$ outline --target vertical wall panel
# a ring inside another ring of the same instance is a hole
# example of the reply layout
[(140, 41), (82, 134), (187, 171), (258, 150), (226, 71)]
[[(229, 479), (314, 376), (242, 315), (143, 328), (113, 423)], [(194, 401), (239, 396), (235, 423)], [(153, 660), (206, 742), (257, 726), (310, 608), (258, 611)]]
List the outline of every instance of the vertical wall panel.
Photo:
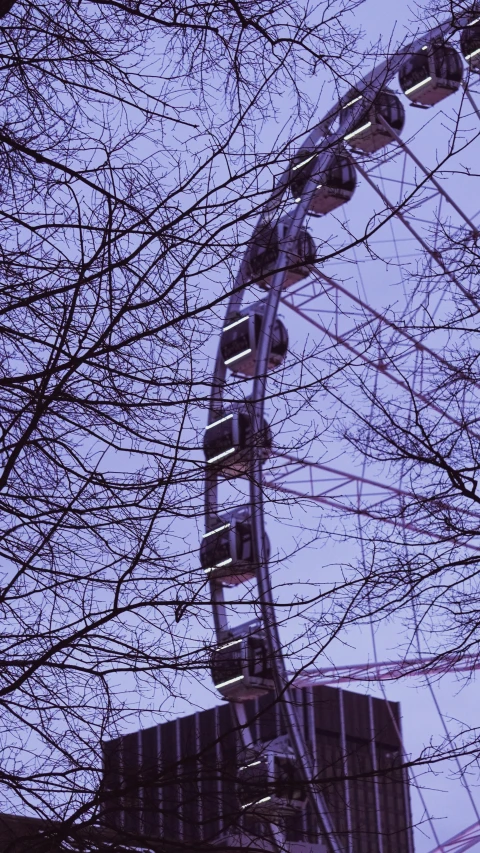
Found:
[(344, 779), (342, 790), (345, 805), (344, 816), (345, 832), (343, 838), (346, 853), (353, 853), (352, 812), (352, 802), (350, 794), (350, 790), (351, 784), (349, 779), (348, 750), (345, 719), (344, 696), (344, 690), (338, 690), (339, 706), (340, 736), (340, 743), (342, 755), (342, 772)]
[(319, 742), (317, 750), (318, 760), (318, 775), (321, 790), (328, 806), (335, 827), (341, 838), (345, 838), (346, 830), (346, 804), (344, 783), (343, 779), (344, 773), (344, 761), (340, 733), (322, 733), (319, 737)]
[(229, 705), (223, 705), (218, 709), (219, 715), (219, 727), (221, 762), (221, 781), (222, 797), (221, 802), (223, 830), (227, 831), (231, 828), (237, 826), (240, 814), (240, 810), (236, 792), (236, 784), (238, 757), (237, 738), (234, 729), (233, 711)]
[(195, 740), (196, 770), (197, 803), (197, 817), (196, 838), (198, 842), (203, 840), (202, 826), (203, 822), (203, 808), (201, 784), (200, 771), (201, 771), (200, 758), (200, 715), (197, 711), (195, 715)]
[(344, 691), (344, 699), (345, 717), (347, 736), (369, 742), (370, 739), (369, 697), (361, 694), (356, 694), (349, 691)]
[(198, 827), (199, 823), (199, 814), (198, 805), (200, 797), (200, 787), (198, 777), (197, 744), (196, 729), (196, 714), (179, 719), (179, 742), (181, 746), (181, 755), (179, 765), (179, 788), (181, 792), (181, 811), (182, 837), (185, 842), (197, 841), (199, 837)]
[(164, 839), (178, 841), (179, 835), (178, 809), (179, 805), (178, 786), (178, 767), (176, 733), (176, 721), (170, 721), (162, 725), (160, 729), (162, 788), (162, 816), (164, 832)]
[(320, 782), (320, 788), (330, 812), (333, 824), (342, 843), (346, 844), (347, 832), (347, 823), (345, 785), (344, 781), (345, 771), (345, 759), (342, 744), (341, 717), (339, 699), (339, 691), (333, 688), (325, 686), (313, 687), (315, 729), (316, 727), (318, 777)]
[(373, 783), (374, 787), (375, 809), (375, 816), (376, 820), (375, 827), (375, 833), (378, 838), (378, 847), (379, 853), (384, 853), (384, 838), (383, 829), (384, 821), (382, 818), (380, 795), (380, 787), (377, 756), (377, 745), (375, 735), (374, 708), (372, 697), (369, 697), (369, 714), (370, 736), (370, 752), (372, 765), (372, 769), (374, 774)]
[(380, 745), (377, 749), (379, 772), (379, 784), (381, 803), (382, 826), (387, 848), (392, 847), (400, 853), (409, 853), (409, 837), (408, 826), (409, 816), (406, 792), (403, 781), (403, 770), (401, 766), (401, 752)]
[(184, 745), (181, 736), (181, 725), (183, 718), (177, 718), (175, 721), (176, 726), (175, 735), (177, 747), (176, 776), (177, 800), (177, 841), (184, 841), (183, 802), (183, 785), (185, 781), (184, 764), (186, 759)]
[(400, 853), (410, 853), (410, 819), (408, 789), (404, 784), (405, 776), (402, 767), (402, 753), (400, 712), (398, 703), (375, 699), (371, 699), (374, 713), (377, 746), (378, 782), (382, 833), (385, 838), (387, 851), (391, 847)]
[[(301, 700), (303, 708), (303, 732), (306, 744), (313, 762), (314, 781), (317, 783), (318, 771), (318, 755), (317, 740), (315, 726), (315, 715), (314, 706), (313, 687), (301, 688)], [(310, 813), (309, 805), (302, 813), (302, 833), (297, 839), (312, 843), (317, 843), (318, 828), (315, 821)]]
[(124, 795), (124, 827), (127, 832), (140, 833), (140, 786), (139, 735), (138, 731), (128, 735), (123, 738), (123, 771), (122, 771)]
[[(404, 798), (405, 808), (405, 835), (406, 837), (404, 847), (405, 853), (414, 853), (413, 822), (411, 806), (409, 779), (409, 772), (407, 766), (402, 769), (402, 790)], [(402, 747), (400, 759), (403, 764), (405, 761), (405, 755)]]
[(377, 742), (397, 748), (400, 744), (400, 740), (399, 736), (400, 728), (399, 705), (395, 702), (387, 702), (378, 698), (372, 698), (371, 700), (373, 707), (376, 737)]
[(278, 703), (274, 694), (268, 694), (259, 698), (259, 709), (260, 713), (259, 724), (259, 739), (263, 742), (272, 740), (279, 736), (279, 728), (277, 718)]
[(121, 779), (121, 752), (122, 738), (103, 743), (103, 778), (105, 794), (105, 801), (103, 811), (103, 823), (111, 828), (118, 829), (122, 828), (122, 806), (120, 793)]
[(218, 741), (216, 719), (218, 709), (210, 709), (199, 714), (199, 738), (200, 742), (199, 757), (199, 769), (200, 787), (202, 802), (202, 838), (207, 841), (218, 836), (220, 829), (220, 770), (217, 758)]
[(315, 717), (315, 727), (317, 731), (332, 732), (339, 734), (340, 728), (340, 718), (338, 702), (338, 691), (331, 687), (320, 685), (313, 686), (314, 711)]
[(350, 789), (352, 808), (352, 824), (354, 848), (355, 853), (378, 853), (378, 838), (376, 830), (377, 819), (376, 814), (375, 798), (370, 745), (367, 740), (347, 738), (347, 747), (349, 755), (349, 774), (352, 778)]
[(160, 831), (159, 814), (160, 809), (159, 794), (159, 758), (158, 743), (159, 729), (157, 725), (143, 730), (141, 734), (142, 768), (143, 806), (143, 830), (145, 834), (153, 836), (158, 835)]
[(372, 756), (369, 703), (368, 696), (345, 691), (343, 695), (349, 775), (351, 779), (349, 788), (350, 792), (353, 843), (354, 853), (379, 853), (374, 771)]

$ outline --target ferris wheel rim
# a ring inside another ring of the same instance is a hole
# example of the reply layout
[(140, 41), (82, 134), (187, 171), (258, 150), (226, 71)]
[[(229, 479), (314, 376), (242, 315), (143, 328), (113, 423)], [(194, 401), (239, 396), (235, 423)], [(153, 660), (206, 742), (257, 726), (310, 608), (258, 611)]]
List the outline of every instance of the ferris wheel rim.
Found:
[[(293, 707), (287, 700), (291, 679), (284, 662), (273, 600), (265, 540), (263, 480), (263, 458), (254, 449), (249, 479), (253, 542), (262, 619), (275, 680), (277, 695), (286, 715), (288, 732), (298, 761), (305, 777), (311, 776), (302, 732), (291, 713)], [(268, 369), (267, 365), (270, 343), (281, 297), (283, 282), (287, 272), (287, 249), (297, 237), (308, 211), (312, 181), (308, 180), (304, 195), (291, 214), (285, 242), (280, 249), (278, 259), (279, 270), (274, 275), (267, 294), (256, 358), (256, 368), (253, 380), (253, 431), (259, 431), (263, 423)], [(448, 21), (427, 30), (420, 36), (397, 50), (395, 54), (377, 65), (354, 86), (366, 97), (374, 97), (396, 76), (407, 54), (419, 49), (426, 39), (430, 40), (450, 34), (454, 28), (452, 23)], [(315, 126), (297, 151), (297, 156), (303, 151), (314, 151), (316, 155), (321, 141), (329, 159), (335, 147), (345, 139), (360, 113), (360, 109), (354, 110), (348, 122), (335, 131), (330, 130), (351, 96), (350, 89)], [(278, 217), (284, 193), (288, 189), (291, 173), (289, 164), (277, 181), (257, 220), (253, 233)], [(214, 371), (208, 423), (212, 423), (221, 411), (227, 368), (223, 361), (219, 343)], [(252, 283), (248, 273), (250, 243), (243, 256), (226, 311), (226, 319), (240, 309), (248, 285)], [(210, 586), (217, 643), (228, 628), (221, 584), (211, 577)], [(211, 469), (205, 476), (205, 498), (206, 532), (210, 530), (212, 518), (218, 516), (218, 474)], [(338, 843), (325, 805), (318, 801), (314, 807), (320, 828), (325, 835), (333, 853), (343, 853), (343, 846)], [(460, 29), (468, 24), (472, 11), (459, 17), (455, 28)], [(240, 725), (246, 730), (246, 720), (239, 703), (235, 709)], [(362, 174), (362, 169), (357, 162), (356, 167)]]

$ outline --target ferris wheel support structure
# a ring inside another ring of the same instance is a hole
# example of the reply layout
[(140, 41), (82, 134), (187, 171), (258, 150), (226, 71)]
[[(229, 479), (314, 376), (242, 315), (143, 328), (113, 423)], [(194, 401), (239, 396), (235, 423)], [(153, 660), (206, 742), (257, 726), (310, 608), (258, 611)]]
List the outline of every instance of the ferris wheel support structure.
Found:
[[(315, 774), (314, 763), (305, 741), (302, 725), (298, 717), (291, 693), (292, 678), (284, 662), (269, 568), (269, 550), (265, 532), (263, 456), (260, 448), (253, 446), (248, 476), (251, 542), (262, 624), (277, 697), (281, 707), (289, 742), (294, 754), (299, 775), (308, 793), (308, 798), (320, 831), (331, 853), (347, 853), (338, 837), (324, 797), (312, 784)], [(392, 78), (401, 70), (406, 58), (438, 39), (443, 39), (454, 30), (449, 22), (428, 31), (375, 68), (332, 108), (312, 131), (297, 153), (297, 157), (317, 158), (323, 173), (333, 162), (335, 149), (368, 128), (372, 121), (358, 127), (374, 108), (374, 103)], [(264, 306), (257, 348), (251, 404), (253, 435), (259, 435), (263, 428), (270, 352), (282, 291), (300, 231), (316, 188), (314, 175), (308, 178), (303, 194), (290, 217), (275, 261), (276, 269), (271, 278)], [(394, 208), (356, 158), (355, 165), (358, 171), (380, 196), (385, 204), (403, 223), (433, 260), (440, 264), (444, 272), (471, 302), (475, 299), (452, 274), (437, 253), (428, 246), (401, 211)], [(206, 538), (229, 524), (217, 526), (221, 515), (218, 484), (222, 473), (207, 465), (205, 484)], [(224, 643), (229, 631), (228, 612), (224, 597), (224, 586), (212, 569), (208, 567), (215, 629), (218, 645)], [(222, 418), (227, 366), (219, 345), (213, 379), (209, 416), (209, 428)], [(279, 218), (282, 198), (289, 187), (292, 172), (289, 166), (279, 179), (259, 218), (254, 234)], [(226, 321), (239, 312), (249, 284), (256, 282), (250, 271), (251, 243), (243, 258), (227, 308)], [(232, 699), (232, 704), (245, 749), (252, 747), (253, 741), (247, 725), (244, 702)], [(400, 139), (394, 128), (390, 126), (392, 141), (400, 144), (425, 173), (420, 161)], [(473, 232), (478, 233), (469, 219), (448, 195), (448, 200)], [(456, 24), (459, 29), (467, 27), (472, 17), (471, 12), (460, 17)], [(428, 174), (439, 192), (446, 193), (433, 176)], [(334, 120), (341, 118), (339, 129), (332, 131)], [(229, 558), (213, 566), (217, 568), (233, 560)], [(447, 849), (464, 850), (468, 847), (451, 847)], [(415, 84), (407, 93), (424, 84)], [(381, 114), (379, 123), (387, 124)]]
[(480, 844), (480, 822), (476, 822), (467, 828), (463, 830), (439, 846), (437, 846), (429, 853), (466, 853), (474, 847)]

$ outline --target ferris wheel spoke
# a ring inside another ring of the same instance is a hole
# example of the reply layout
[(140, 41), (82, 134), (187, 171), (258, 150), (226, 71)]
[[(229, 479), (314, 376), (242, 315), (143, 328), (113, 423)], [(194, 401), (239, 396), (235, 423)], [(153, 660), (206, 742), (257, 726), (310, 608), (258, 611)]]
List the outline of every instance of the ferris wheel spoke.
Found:
[[(432, 358), (450, 371), (460, 375), (458, 370), (446, 359), (421, 341), (428, 336), (429, 332), (425, 332), (415, 337), (408, 332), (406, 327), (400, 325), (401, 319), (391, 320), (383, 313), (379, 312), (343, 285), (325, 274), (323, 270), (317, 266), (312, 271), (311, 276), (307, 283), (300, 287), (284, 294), (282, 298), (283, 304), (301, 314), (309, 323), (314, 312), (324, 314), (329, 313), (334, 314), (337, 320), (341, 317), (358, 317), (362, 319), (362, 328), (372, 321), (367, 321), (366, 316), (370, 316), (381, 326), (388, 327), (394, 334), (388, 343), (389, 348), (393, 344), (396, 338), (406, 340), (411, 346), (411, 352), (420, 351)], [(320, 309), (315, 305), (322, 297), (326, 297), (335, 304), (335, 308), (330, 312), (325, 311), (323, 304)], [(344, 297), (358, 309), (358, 313), (350, 308), (341, 307), (340, 296)], [(403, 355), (408, 355), (409, 349), (403, 351)], [(353, 330), (361, 328), (358, 323)]]
[[(474, 235), (479, 235), (478, 229), (445, 189), (435, 177), (435, 170), (430, 170), (425, 167), (420, 160), (407, 144), (393, 128), (388, 128), (395, 139), (397, 143), (418, 167), (433, 185), (441, 196), (448, 202), (468, 226)], [(380, 116), (380, 121), (384, 127), (389, 127), (384, 118)]]
[[(286, 486), (304, 486), (305, 497), (319, 497), (318, 487), (321, 487), (321, 496), (327, 497), (340, 490), (344, 499), (357, 500), (361, 488), (361, 497), (370, 499), (378, 497), (379, 500), (365, 508), (372, 512), (378, 512), (384, 503), (393, 499), (400, 501), (425, 502), (430, 499), (427, 494), (416, 493), (385, 483), (352, 472), (348, 472), (322, 463), (299, 459), (281, 451), (276, 454), (274, 450), (273, 457), (281, 463), (279, 470), (276, 468), (268, 474), (268, 483), (273, 486), (279, 482)], [(435, 499), (435, 506), (440, 509), (461, 511), (462, 515), (474, 518), (480, 518), (480, 512), (470, 508), (454, 506), (441, 499)], [(355, 488), (350, 495), (346, 495), (345, 491), (349, 485)], [(402, 508), (400, 503), (396, 508), (398, 512)], [(390, 497), (381, 497), (386, 494)], [(389, 512), (392, 508), (390, 503)]]
[(417, 391), (402, 378), (398, 377), (393, 371), (387, 368), (385, 359), (389, 357), (386, 351), (383, 357), (375, 359), (360, 350), (343, 335), (335, 332), (310, 315), (305, 313), (290, 303), (289, 307), (296, 313), (321, 332), (336, 344), (341, 344), (343, 348), (355, 358), (367, 366), (372, 368), (406, 392), (410, 397), (419, 401), (457, 427), (464, 430), (474, 438), (480, 439), (480, 433), (458, 418), (451, 414), (436, 403), (427, 394)]
[[(408, 330), (375, 309), (344, 286), (327, 275), (317, 267), (312, 274), (313, 281), (309, 283), (300, 289), (284, 295), (282, 300), (284, 304), (301, 313), (309, 322), (309, 317), (304, 310), (307, 306), (318, 300), (320, 296), (331, 293), (335, 290), (349, 299), (360, 308), (362, 312), (370, 315), (383, 326), (389, 327), (398, 338), (402, 338), (411, 344), (411, 352), (420, 351), (432, 358), (443, 367), (454, 373), (460, 378), (468, 379), (476, 387), (480, 390), (480, 382), (472, 381), (471, 377), (464, 374), (449, 361), (436, 351), (422, 342), (421, 336), (415, 337), (408, 332)], [(313, 287), (310, 294), (305, 293), (310, 283), (321, 282), (325, 282), (325, 289), (323, 290)], [(428, 337), (429, 332), (423, 332), (423, 338)], [(394, 342), (392, 338), (388, 345)], [(405, 354), (410, 353), (407, 348)]]
[(424, 656), (416, 658), (393, 661), (373, 662), (351, 665), (324, 667), (309, 667), (302, 671), (301, 675), (294, 679), (295, 686), (301, 686), (309, 684), (318, 684), (331, 685), (339, 683), (366, 682), (377, 683), (381, 681), (396, 681), (408, 677), (423, 677), (427, 675), (442, 675), (452, 673), (470, 673), (480, 669), (480, 660), (477, 654), (459, 654), (451, 653), (439, 656)]
[[(281, 467), (275, 470), (272, 478), (270, 474), (270, 482), (274, 482), (281, 478), (283, 482), (287, 476), (290, 483), (303, 483), (307, 480), (313, 490), (319, 483), (326, 484), (332, 480), (338, 484), (330, 488), (344, 488), (348, 483), (356, 484), (361, 483), (380, 492), (385, 491), (398, 497), (414, 497), (408, 492), (387, 484), (383, 484), (371, 479), (335, 468), (331, 466), (298, 458), (281, 451), (276, 454), (274, 450), (273, 457), (280, 461)], [(292, 480), (300, 474), (304, 474), (301, 479)]]
[(399, 219), (407, 230), (413, 235), (422, 248), (441, 269), (443, 272), (468, 300), (472, 303), (477, 311), (480, 311), (480, 305), (475, 298), (470, 292), (449, 269), (445, 263), (440, 252), (431, 248), (414, 227), (398, 205), (391, 203), (385, 194), (371, 178), (364, 168), (359, 163), (357, 158), (355, 161), (356, 168), (365, 180), (381, 199), (386, 208)]
[(476, 822), (441, 844), (436, 846), (430, 853), (464, 853), (480, 843), (480, 822)]
[(336, 499), (320, 495), (313, 495), (286, 485), (284, 483), (270, 482), (266, 477), (263, 482), (263, 487), (267, 489), (307, 501), (311, 501), (330, 508), (341, 513), (366, 518), (375, 522), (381, 522), (397, 529), (407, 530), (440, 544), (449, 543), (475, 553), (480, 553), (480, 546), (473, 545), (469, 542), (456, 541), (455, 535), (451, 533), (447, 538), (430, 529), (420, 527), (404, 520), (399, 521), (388, 515), (378, 515), (368, 509), (343, 503)]

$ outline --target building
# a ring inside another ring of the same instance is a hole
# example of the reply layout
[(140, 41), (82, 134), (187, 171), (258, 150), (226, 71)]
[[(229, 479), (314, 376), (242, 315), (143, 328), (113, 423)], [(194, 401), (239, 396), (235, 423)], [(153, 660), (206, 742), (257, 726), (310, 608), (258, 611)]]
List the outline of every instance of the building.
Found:
[[(169, 844), (161, 840), (140, 835), (126, 838), (125, 832), (118, 832), (89, 823), (71, 823), (68, 819), (63, 822), (25, 816), (0, 813), (0, 853), (120, 853), (197, 853), (197, 847), (181, 843)], [(245, 853), (242, 850), (230, 847), (226, 848), (205, 846), (204, 853)]]
[[(237, 793), (237, 769), (241, 763), (242, 748), (229, 703), (125, 736), (104, 744), (105, 823), (112, 828), (185, 843), (238, 844), (242, 838), (259, 839), (266, 835), (269, 826), (256, 815), (240, 809)], [(303, 724), (305, 739), (316, 760), (316, 783), (322, 790), (339, 837), (348, 853), (413, 853), (408, 784), (402, 761), (399, 705), (378, 699), (321, 685), (291, 691)], [(245, 704), (255, 743), (265, 744), (285, 735), (279, 705), (271, 694)], [(287, 840), (300, 853), (302, 848), (326, 850), (307, 806), (284, 814), (280, 821)]]

